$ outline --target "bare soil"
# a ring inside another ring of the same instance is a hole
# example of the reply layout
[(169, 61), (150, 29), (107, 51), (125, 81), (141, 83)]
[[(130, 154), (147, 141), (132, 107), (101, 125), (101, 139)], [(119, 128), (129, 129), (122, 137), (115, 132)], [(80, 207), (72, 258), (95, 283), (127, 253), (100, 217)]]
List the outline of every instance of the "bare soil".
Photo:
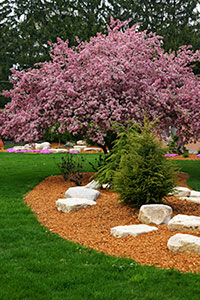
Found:
[[(97, 205), (73, 212), (69, 213), (58, 212), (55, 203), (59, 198), (64, 198), (64, 194), (67, 189), (74, 185), (70, 182), (64, 182), (61, 176), (51, 176), (44, 180), (30, 192), (25, 197), (25, 203), (35, 212), (40, 223), (48, 228), (53, 233), (57, 233), (64, 238), (71, 241), (107, 254), (119, 257), (126, 257), (131, 258), (140, 264), (149, 265), (153, 265), (158, 268), (163, 268), (168, 269), (173, 268), (185, 272), (189, 272), (200, 273), (200, 256), (195, 254), (179, 253), (170, 252), (167, 248), (167, 242), (169, 238), (179, 232), (169, 232), (166, 225), (157, 226), (160, 230), (134, 237), (124, 237), (119, 239), (114, 237), (110, 234), (110, 229), (115, 226), (124, 225), (139, 224), (138, 215), (138, 209), (131, 208), (121, 204), (116, 193), (111, 191), (101, 190), (101, 195), (97, 200)], [(181, 200), (176, 197), (169, 197), (163, 200), (168, 205), (172, 206), (174, 214), (184, 214), (200, 216), (200, 205)], [(180, 173), (178, 178), (177, 185), (187, 186), (186, 182), (188, 175)], [(90, 174), (86, 173), (84, 177), (83, 185), (89, 182)], [(191, 234), (200, 237), (200, 233), (194, 232), (181, 232)]]

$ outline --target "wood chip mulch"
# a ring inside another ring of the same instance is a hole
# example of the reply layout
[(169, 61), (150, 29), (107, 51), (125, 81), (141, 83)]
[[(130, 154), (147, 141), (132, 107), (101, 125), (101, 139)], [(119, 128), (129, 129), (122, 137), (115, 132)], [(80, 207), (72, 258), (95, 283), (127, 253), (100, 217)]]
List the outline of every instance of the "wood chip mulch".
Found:
[[(64, 238), (71, 241), (107, 254), (119, 257), (127, 257), (132, 259), (141, 264), (150, 265), (154, 265), (155, 267), (168, 269), (173, 268), (185, 272), (189, 272), (200, 273), (200, 256), (195, 254), (179, 253), (170, 252), (167, 248), (167, 242), (169, 238), (179, 232), (169, 232), (166, 225), (157, 226), (160, 230), (134, 237), (115, 238), (110, 233), (110, 229), (115, 226), (124, 225), (139, 224), (138, 217), (138, 210), (121, 204), (116, 193), (109, 191), (101, 190), (101, 195), (97, 200), (97, 205), (93, 206), (77, 211), (69, 213), (58, 212), (55, 203), (59, 198), (64, 198), (64, 194), (67, 189), (73, 185), (72, 183), (63, 181), (62, 176), (51, 176), (44, 180), (30, 192), (25, 197), (25, 203), (35, 212), (40, 223), (44, 225), (53, 233), (57, 233)], [(176, 197), (168, 197), (163, 201), (167, 204), (172, 206), (175, 215), (180, 213), (191, 215), (200, 216), (200, 205), (183, 201)], [(178, 180), (177, 185), (186, 186), (187, 174), (180, 173)], [(84, 174), (83, 186), (89, 181), (91, 174)], [(200, 237), (200, 233), (194, 232), (181, 232), (191, 234)]]
[(172, 157), (166, 159), (179, 160), (200, 160), (200, 157), (197, 157), (197, 154), (189, 154), (189, 156), (187, 157), (183, 157), (183, 155), (179, 155)]

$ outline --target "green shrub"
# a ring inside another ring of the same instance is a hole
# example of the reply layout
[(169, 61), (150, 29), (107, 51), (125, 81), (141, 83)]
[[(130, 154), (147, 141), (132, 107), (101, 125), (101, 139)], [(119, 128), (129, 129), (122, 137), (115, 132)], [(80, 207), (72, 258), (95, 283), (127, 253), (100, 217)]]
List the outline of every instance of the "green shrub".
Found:
[(165, 158), (165, 151), (162, 147), (161, 143), (152, 131), (155, 127), (155, 123), (149, 122), (145, 117), (144, 122), (144, 126), (139, 126), (140, 134), (127, 134), (126, 139), (126, 151), (122, 152), (118, 167), (114, 171), (113, 178), (114, 190), (120, 194), (120, 199), (131, 206), (141, 206), (142, 204), (157, 203), (161, 203), (164, 196), (171, 192), (175, 185), (177, 170), (173, 163)]
[(61, 161), (56, 163), (61, 172), (61, 173), (63, 176), (64, 181), (66, 181), (68, 180), (75, 183), (76, 185), (80, 186), (82, 182), (83, 176), (83, 170), (84, 164), (86, 160), (86, 157), (81, 156), (77, 156), (75, 161), (73, 154), (67, 153), (66, 154), (66, 155), (61, 157)]
[(112, 184), (113, 180), (114, 172), (119, 168), (119, 164), (122, 156), (127, 153), (128, 149), (127, 147), (130, 137), (134, 138), (134, 136), (138, 134), (138, 126), (132, 123), (130, 121), (125, 128), (120, 125), (115, 126), (115, 129), (118, 133), (117, 139), (114, 141), (113, 146), (111, 152), (106, 155), (104, 163), (102, 166), (100, 166), (96, 174), (96, 178), (101, 184), (108, 183)]
[(200, 154), (200, 148), (197, 152), (197, 154)]
[(172, 141), (170, 143), (168, 148), (169, 150), (169, 152), (174, 153), (176, 153), (180, 155), (184, 153), (183, 152), (180, 146), (177, 146), (178, 141), (178, 137), (177, 135), (173, 135), (172, 137)]
[(99, 157), (94, 159), (94, 163), (89, 161), (88, 163), (91, 165), (94, 172), (98, 172), (98, 171), (101, 167), (105, 166), (106, 162), (106, 159), (104, 154), (101, 154), (98, 156)]
[(185, 158), (189, 157), (189, 149), (188, 151), (185, 147), (184, 150), (183, 157)]

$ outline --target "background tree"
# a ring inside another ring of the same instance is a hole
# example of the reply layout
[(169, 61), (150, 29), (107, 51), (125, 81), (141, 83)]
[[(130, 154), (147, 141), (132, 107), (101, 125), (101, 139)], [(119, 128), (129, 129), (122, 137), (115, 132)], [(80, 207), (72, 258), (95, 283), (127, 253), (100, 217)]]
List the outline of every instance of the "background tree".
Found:
[[(199, 28), (199, 12), (195, 11), (199, 0), (180, 0), (176, 1), (168, 0), (157, 0), (153, 1), (147, 0), (142, 1), (120, 0), (67, 0), (63, 1), (57, 0), (15, 0), (2, 0), (0, 11), (0, 31), (1, 35), (0, 54), (0, 91), (9, 87), (8, 80), (10, 73), (10, 68), (14, 66), (21, 70), (27, 68), (32, 67), (34, 63), (49, 60), (49, 47), (47, 41), (56, 42), (57, 37), (69, 40), (69, 46), (76, 45), (76, 35), (82, 41), (88, 40), (98, 32), (105, 33), (106, 28), (105, 24), (109, 22), (110, 16), (124, 20), (131, 19), (130, 27), (137, 22), (141, 22), (141, 30), (146, 29), (160, 35), (164, 36), (164, 44), (165, 50), (177, 50), (180, 45), (191, 44), (195, 49), (199, 49), (200, 45)], [(0, 102), (0, 106), (3, 107), (6, 100), (1, 95)]]
[[(52, 0), (47, 1), (41, 0), (18, 0), (14, 1), (10, 0), (1, 2), (0, 17), (1, 46), (0, 51), (0, 76), (0, 81), (7, 81), (10, 74), (10, 68), (13, 66), (19, 70), (26, 69), (33, 66), (36, 63), (50, 60), (49, 52), (50, 48), (47, 41), (56, 42), (58, 36), (64, 40), (69, 40), (69, 46), (77, 45), (76, 38), (78, 36), (81, 41), (88, 40), (91, 35), (95, 35), (97, 31), (103, 31), (107, 20), (104, 16), (106, 13), (106, 8), (105, 1), (97, 0), (90, 1), (64, 0), (66, 1)], [(8, 82), (0, 82), (0, 92), (4, 89), (9, 87)], [(0, 106), (2, 107), (6, 100), (1, 95)]]
[(63, 133), (67, 130), (75, 135), (80, 134), (101, 145), (105, 150), (107, 146), (111, 146), (107, 142), (108, 133), (112, 133), (114, 121), (126, 126), (127, 121), (132, 119), (137, 123), (141, 123), (146, 113), (150, 119), (160, 118), (160, 132), (168, 134), (170, 125), (176, 127), (180, 142), (184, 144), (191, 138), (198, 139), (200, 135), (199, 106), (200, 78), (194, 75), (192, 62), (200, 60), (200, 51), (193, 52), (189, 47), (182, 47), (177, 52), (165, 53), (161, 46), (160, 37), (153, 34), (149, 34), (145, 31), (138, 31), (137, 25), (128, 28), (128, 22), (123, 23), (112, 19), (107, 35), (98, 34), (89, 41), (79, 43), (77, 47), (69, 47), (69, 42), (60, 40), (52, 46), (51, 61), (37, 65), (33, 68), (23, 72), (13, 71), (13, 89), (5, 93), (5, 96), (11, 97), (12, 101), (6, 108), (5, 112), (0, 115), (0, 134), (6, 137), (14, 137), (16, 141), (33, 141), (42, 137), (46, 129), (59, 123), (59, 132)]
[[(191, 44), (195, 50), (200, 48), (200, 38), (199, 34), (200, 30), (199, 13), (196, 9), (199, 0), (154, 0), (146, 0), (142, 1), (136, 0), (67, 0), (63, 1), (57, 0), (15, 0), (2, 0), (0, 10), (0, 92), (4, 89), (9, 89), (8, 77), (10, 74), (10, 68), (14, 66), (20, 70), (32, 67), (34, 63), (46, 61), (50, 60), (49, 53), (49, 46), (47, 42), (56, 42), (58, 36), (64, 40), (68, 39), (70, 46), (77, 45), (76, 36), (82, 41), (88, 40), (98, 32), (106, 33), (106, 23), (109, 23), (110, 17), (118, 18), (123, 21), (130, 20), (129, 27), (137, 22), (141, 23), (141, 30), (146, 29), (164, 37), (164, 47), (166, 51), (177, 50), (180, 45), (186, 45)], [(4, 97), (0, 96), (0, 108), (9, 100)], [(197, 66), (195, 72), (199, 73), (199, 66)]]
[[(16, 23), (17, 23), (15, 18), (13, 15), (13, 11), (11, 5), (12, 0), (3, 0), (2, 2), (1, 0), (0, 13), (0, 92), (4, 89), (8, 89), (12, 87), (12, 86), (9, 82), (9, 78), (7, 77), (11, 74), (10, 70), (14, 63), (15, 59), (14, 60), (15, 55), (14, 51), (16, 46)], [(6, 97), (0, 96), (0, 107), (3, 107), (7, 101)]]
[(198, 29), (200, 18), (200, 14), (197, 9), (197, 5), (200, 4), (199, 0), (150, 0), (145, 0), (141, 1), (137, 0), (108, 0), (111, 8), (111, 15), (116, 18), (118, 18), (123, 21), (127, 20), (131, 20), (130, 26), (137, 22), (141, 23), (141, 30), (148, 30), (164, 37), (164, 47), (166, 51), (173, 50), (177, 50), (181, 46), (190, 44), (196, 49), (200, 49), (200, 41)]

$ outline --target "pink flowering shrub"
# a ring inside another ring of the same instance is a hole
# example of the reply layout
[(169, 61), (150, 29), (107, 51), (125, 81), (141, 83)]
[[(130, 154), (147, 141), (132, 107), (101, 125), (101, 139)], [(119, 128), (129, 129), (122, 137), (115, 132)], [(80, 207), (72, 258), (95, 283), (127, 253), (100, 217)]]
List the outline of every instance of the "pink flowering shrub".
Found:
[(165, 155), (165, 157), (172, 157), (180, 155), (176, 153), (171, 153), (167, 152)]
[(125, 125), (129, 119), (141, 123), (145, 114), (151, 119), (160, 119), (159, 131), (163, 134), (168, 134), (170, 126), (176, 127), (176, 133), (179, 137), (181, 142), (187, 142), (192, 136), (195, 141), (200, 135), (200, 119), (199, 114), (200, 100), (200, 78), (194, 75), (192, 71), (192, 62), (200, 60), (200, 51), (193, 52), (189, 46), (181, 47), (177, 53), (165, 54), (162, 45), (162, 38), (153, 34), (147, 34), (146, 31), (137, 32), (137, 24), (126, 30), (127, 22), (123, 23), (111, 19), (111, 24), (108, 28), (108, 34), (103, 36), (100, 32), (88, 42), (80, 42), (77, 47), (69, 48), (68, 42), (58, 39), (58, 43), (52, 44), (51, 61), (35, 65), (35, 67), (21, 72), (14, 70), (11, 79), (14, 88), (9, 91), (4, 91), (4, 95), (12, 99), (0, 117), (0, 135), (13, 138), (17, 141), (23, 140), (30, 142), (40, 139), (43, 135), (46, 129), (59, 123), (59, 132), (63, 133), (67, 130), (74, 134), (81, 134), (93, 141), (105, 146), (108, 132), (112, 131), (113, 122), (118, 122)]
[(10, 148), (6, 150), (6, 152), (11, 153), (39, 153), (48, 154), (52, 153), (51, 151), (47, 149), (41, 150), (31, 150), (33, 149), (27, 150), (15, 150), (14, 148)]

